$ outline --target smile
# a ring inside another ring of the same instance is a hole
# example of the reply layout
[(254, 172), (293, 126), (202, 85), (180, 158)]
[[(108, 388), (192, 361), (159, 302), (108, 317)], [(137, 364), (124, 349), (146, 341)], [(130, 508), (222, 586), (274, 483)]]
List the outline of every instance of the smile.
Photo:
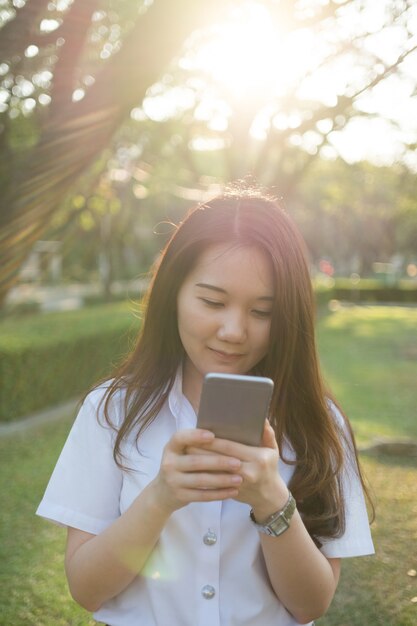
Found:
[(208, 349), (215, 353), (215, 355), (224, 360), (236, 360), (242, 357), (244, 355), (241, 353), (228, 353), (210, 348)]

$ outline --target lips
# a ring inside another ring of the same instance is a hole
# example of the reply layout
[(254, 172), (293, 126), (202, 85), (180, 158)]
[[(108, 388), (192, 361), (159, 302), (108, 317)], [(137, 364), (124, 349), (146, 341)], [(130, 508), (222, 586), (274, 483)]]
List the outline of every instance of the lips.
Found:
[(224, 360), (235, 360), (243, 356), (243, 353), (230, 353), (222, 351), (217, 350), (213, 348), (208, 348), (216, 355), (220, 358)]

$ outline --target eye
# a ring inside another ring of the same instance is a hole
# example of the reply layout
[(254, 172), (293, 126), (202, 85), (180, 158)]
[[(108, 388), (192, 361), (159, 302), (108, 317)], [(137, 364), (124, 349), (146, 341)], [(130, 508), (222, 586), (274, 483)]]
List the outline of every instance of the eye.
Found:
[(265, 318), (266, 319), (271, 317), (272, 313), (272, 311), (255, 310), (251, 311), (257, 316), (261, 318)]
[(208, 306), (214, 308), (219, 308), (223, 306), (223, 303), (219, 301), (215, 301), (205, 298), (200, 298), (201, 301)]

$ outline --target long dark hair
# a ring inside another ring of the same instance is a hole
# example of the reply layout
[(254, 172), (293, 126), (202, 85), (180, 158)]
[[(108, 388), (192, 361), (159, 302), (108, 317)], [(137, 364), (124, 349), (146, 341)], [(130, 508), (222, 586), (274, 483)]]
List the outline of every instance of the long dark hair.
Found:
[[(115, 462), (123, 468), (122, 445), (127, 435), (134, 433), (138, 442), (141, 434), (157, 416), (168, 396), (184, 353), (178, 332), (176, 311), (177, 295), (183, 282), (203, 251), (213, 244), (224, 243), (255, 246), (265, 252), (271, 261), (276, 285), (268, 355), (256, 366), (256, 373), (274, 379), (275, 387), (271, 407), (271, 421), (281, 453), (285, 450), (284, 441), (289, 442), (296, 454), (295, 468), (290, 487), (309, 533), (319, 545), (319, 538), (337, 537), (343, 532), (345, 519), (340, 472), (347, 457), (359, 467), (353, 435), (346, 419), (344, 435), (331, 413), (329, 406), (330, 394), (323, 384), (316, 348), (314, 325), (315, 306), (304, 241), (290, 218), (275, 200), (251, 189), (239, 190), (224, 194), (190, 211), (166, 245), (153, 271), (153, 276), (145, 301), (145, 314), (135, 349), (118, 369), (105, 394), (104, 414), (108, 423), (115, 428), (111, 418), (110, 402), (115, 393), (122, 388), (125, 393), (124, 420), (117, 430), (114, 452)], [(352, 454), (346, 455), (346, 447)]]

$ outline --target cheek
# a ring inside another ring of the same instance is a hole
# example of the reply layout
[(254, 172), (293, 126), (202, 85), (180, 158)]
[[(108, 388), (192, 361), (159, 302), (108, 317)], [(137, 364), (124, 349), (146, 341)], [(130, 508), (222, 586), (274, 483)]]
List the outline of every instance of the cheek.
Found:
[(195, 311), (195, 306), (184, 306), (178, 309), (178, 325), (181, 338), (186, 336), (199, 338), (197, 337), (204, 335), (208, 325), (205, 315), (199, 311)]

